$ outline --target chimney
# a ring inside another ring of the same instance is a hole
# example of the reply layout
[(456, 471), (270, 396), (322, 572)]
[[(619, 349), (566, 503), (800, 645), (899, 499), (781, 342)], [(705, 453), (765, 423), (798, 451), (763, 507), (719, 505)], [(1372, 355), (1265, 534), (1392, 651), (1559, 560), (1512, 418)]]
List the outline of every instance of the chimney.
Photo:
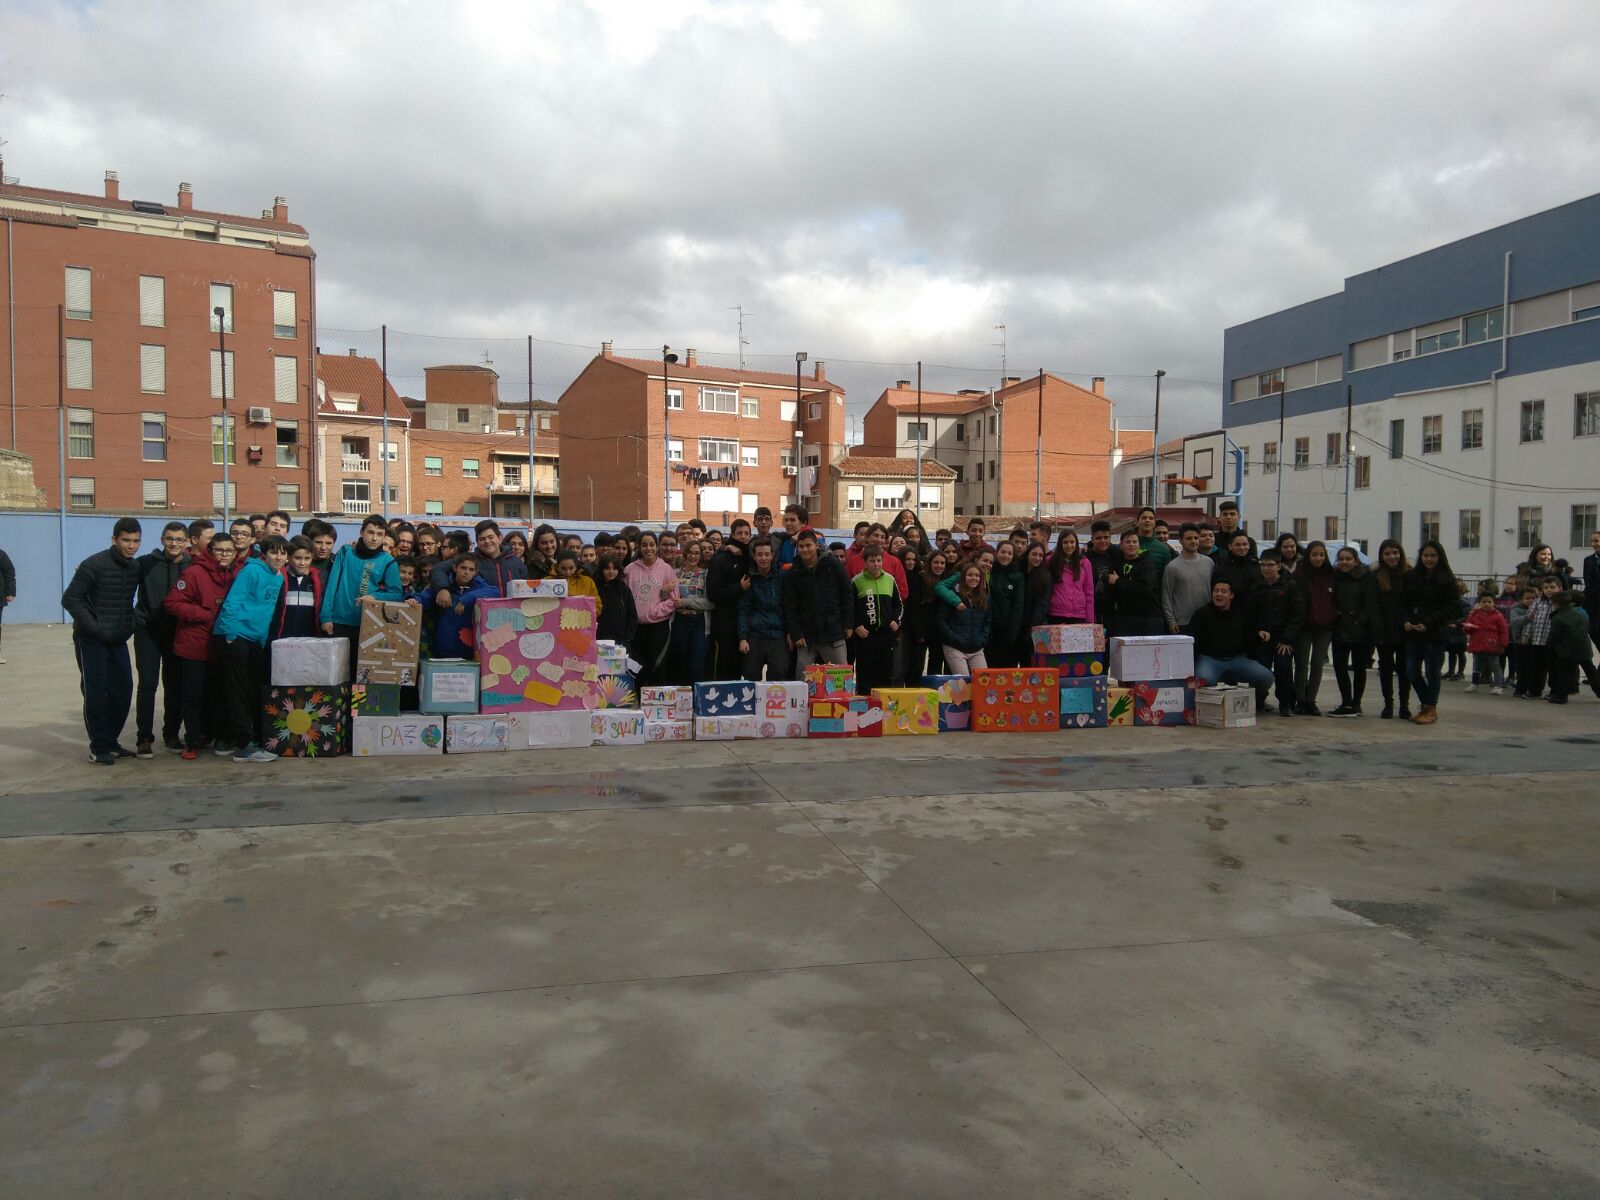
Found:
[(895, 381), (895, 388), (898, 390), (903, 390), (909, 388), (911, 380), (905, 379), (900, 379)]
[(113, 170), (106, 170), (104, 176), (104, 190), (105, 198), (111, 200), (119, 200), (119, 180), (118, 173)]
[(1005, 384), (1008, 385), (1019, 383), (1021, 377), (1017, 376), (1005, 376)]
[(687, 367), (693, 367), (697, 366), (697, 352), (695, 348), (687, 348), (685, 354), (685, 361), (684, 365)]
[(1093, 377), (1091, 381), (1091, 389), (1093, 394), (1104, 397), (1105, 393), (1105, 377)]
[(609, 358), (613, 357), (613, 342), (609, 340), (601, 342), (600, 355), (603, 358)]
[(826, 381), (825, 360), (817, 360), (814, 364), (814, 379), (817, 381)]
[(357, 348), (349, 348), (348, 352), (348, 356), (354, 357), (358, 355)]
[(179, 211), (193, 211), (193, 202), (192, 185), (188, 182), (179, 182), (177, 202)]
[(274, 198), (272, 210), (272, 220), (277, 223), (288, 223), (288, 211), (286, 198), (280, 195)]

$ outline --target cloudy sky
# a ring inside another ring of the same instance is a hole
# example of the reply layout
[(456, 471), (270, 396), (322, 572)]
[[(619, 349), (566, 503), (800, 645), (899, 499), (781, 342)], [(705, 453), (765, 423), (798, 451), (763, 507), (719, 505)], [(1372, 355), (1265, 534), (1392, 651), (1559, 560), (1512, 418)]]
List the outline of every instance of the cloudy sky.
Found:
[(1107, 374), (1125, 423), (1149, 422), (1152, 371), (1168, 370), (1162, 420), (1195, 428), (1216, 421), (1223, 327), (1337, 289), (1345, 275), (1600, 189), (1600, 25), (1593, 0), (1285, 3), (971, 3), (940, 0), (530, 0), (493, 4), (92, 4), (7, 0), (0, 9), (0, 123), (7, 173), (41, 185), (97, 192), (104, 168), (120, 170), (123, 195), (171, 201), (179, 180), (193, 181), (198, 207), (253, 213), (282, 193), (318, 248), (321, 325), (465, 335), (460, 345), (403, 342), (416, 358), (524, 335), (570, 344), (573, 370), (598, 342), (735, 351), (734, 304), (746, 307), (748, 354), (775, 367), (803, 347), (849, 379), (855, 409), (916, 359), (975, 368), (938, 380), (977, 385), (999, 375), (998, 324), (1005, 323), (1011, 373)]

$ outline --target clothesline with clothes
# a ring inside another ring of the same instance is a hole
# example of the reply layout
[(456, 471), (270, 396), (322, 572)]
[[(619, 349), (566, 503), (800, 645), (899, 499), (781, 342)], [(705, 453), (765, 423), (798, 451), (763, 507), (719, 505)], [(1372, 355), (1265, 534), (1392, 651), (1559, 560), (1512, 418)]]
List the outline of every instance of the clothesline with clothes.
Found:
[(685, 482), (693, 486), (702, 487), (718, 483), (728, 483), (739, 482), (740, 470), (739, 466), (703, 467), (674, 464), (673, 470), (683, 476)]

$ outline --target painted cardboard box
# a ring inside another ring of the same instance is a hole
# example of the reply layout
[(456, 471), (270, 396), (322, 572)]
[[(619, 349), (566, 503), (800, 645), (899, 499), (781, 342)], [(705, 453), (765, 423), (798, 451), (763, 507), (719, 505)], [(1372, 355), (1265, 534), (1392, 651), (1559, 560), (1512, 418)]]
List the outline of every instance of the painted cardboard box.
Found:
[(352, 753), (357, 756), (394, 756), (439, 755), (444, 753), (445, 732), (443, 716), (419, 714), (404, 714), (400, 716), (352, 716)]
[(1103, 676), (1091, 678), (1060, 678), (1059, 717), (1061, 729), (1104, 728), (1108, 720), (1108, 680)]
[(645, 742), (645, 720), (642, 712), (636, 709), (604, 709), (594, 711), (591, 715), (591, 735), (596, 745), (639, 745)]
[(800, 681), (764, 681), (756, 683), (756, 716), (765, 720), (782, 723), (797, 722), (804, 728), (807, 722), (809, 707), (809, 693), (807, 685)]
[(1074, 653), (1103, 653), (1107, 650), (1105, 628), (1098, 624), (1061, 625), (1054, 624), (1037, 626), (1032, 629), (1030, 636), (1035, 653), (1055, 654)]
[(281, 638), (271, 644), (271, 661), (270, 682), (272, 686), (340, 686), (350, 681), (349, 642), (343, 637)]
[(378, 683), (412, 686), (416, 684), (421, 638), (421, 606), (399, 602), (374, 602), (362, 605), (354, 680), (357, 684)]
[(401, 711), (401, 687), (397, 684), (368, 683), (351, 685), (350, 702), (352, 716), (399, 716)]
[(871, 696), (883, 706), (882, 736), (937, 736), (939, 703), (937, 693), (933, 688), (881, 688), (872, 690)]
[(1059, 674), (1052, 668), (1029, 667), (1010, 669), (982, 669), (974, 672), (972, 679), (972, 730), (978, 732), (1050, 732), (1059, 728)]
[(848, 665), (811, 664), (803, 669), (803, 680), (807, 686), (809, 698), (815, 699), (836, 696), (854, 695), (856, 691), (856, 678), (854, 668)]
[(690, 686), (655, 686), (639, 688), (639, 706), (646, 716), (647, 721), (692, 721), (694, 715), (694, 689)]
[(694, 710), (697, 717), (755, 716), (756, 684), (750, 681), (734, 680), (699, 683), (694, 685)]
[(513, 748), (587, 748), (592, 744), (591, 713), (587, 710), (564, 710), (560, 711), (526, 711), (504, 714), (510, 723)]
[(1106, 653), (1043, 653), (1035, 652), (1032, 656), (1032, 665), (1038, 667), (1048, 667), (1056, 669), (1062, 678), (1085, 678), (1108, 677)]
[(519, 599), (538, 596), (562, 598), (567, 598), (569, 594), (569, 582), (566, 578), (552, 577), (537, 580), (515, 579), (508, 581), (508, 597)]
[(1201, 727), (1214, 728), (1245, 728), (1257, 725), (1254, 688), (1245, 686), (1216, 685), (1197, 688), (1195, 692), (1196, 723)]
[(1182, 635), (1159, 635), (1161, 636), (1119, 637), (1111, 639), (1109, 672), (1122, 684), (1137, 682), (1187, 678), (1194, 674), (1193, 638)]
[(742, 718), (745, 724), (739, 736), (743, 738), (762, 739), (803, 738), (808, 735), (808, 720), (805, 715), (771, 718), (759, 714), (752, 717)]
[(686, 720), (680, 719), (652, 720), (647, 717), (644, 725), (645, 741), (650, 742), (685, 742), (693, 739), (694, 724), (692, 718)]
[(923, 684), (935, 690), (938, 700), (938, 729), (940, 733), (969, 730), (970, 726), (971, 710), (971, 680), (966, 676), (954, 675), (924, 675)]
[(1130, 685), (1134, 704), (1134, 725), (1147, 727), (1189, 725), (1196, 725), (1195, 692), (1196, 680), (1192, 677), (1159, 680), (1139, 681)]
[(611, 674), (618, 675), (630, 673), (626, 648), (620, 644), (609, 640), (596, 641), (596, 664), (602, 674)]
[(346, 752), (349, 733), (350, 687), (343, 684), (334, 686), (268, 686), (263, 691), (263, 747), (281, 757), (331, 757)]
[(446, 717), (446, 752), (450, 754), (496, 752), (507, 751), (511, 745), (511, 723), (508, 716), (487, 716), (460, 714), (451, 714)]
[(633, 676), (626, 674), (610, 674), (602, 672), (596, 682), (595, 695), (595, 707), (599, 709), (639, 709), (638, 690)]
[(525, 598), (491, 598), (478, 601), (474, 610), (480, 660), (479, 711), (487, 715), (513, 711), (594, 709), (599, 672), (596, 660), (596, 605), (593, 597), (559, 597), (538, 596)]
[(807, 736), (814, 738), (879, 737), (883, 735), (883, 708), (881, 702), (871, 697), (835, 696), (823, 698), (811, 698)]
[(701, 741), (736, 740), (745, 728), (745, 722), (751, 718), (735, 715), (731, 716), (694, 717), (694, 740)]
[(420, 666), (419, 711), (429, 714), (476, 714), (478, 710), (479, 667), (476, 662), (460, 659), (423, 660)]
[(1133, 726), (1134, 701), (1130, 688), (1107, 686), (1107, 718), (1106, 723), (1107, 727)]

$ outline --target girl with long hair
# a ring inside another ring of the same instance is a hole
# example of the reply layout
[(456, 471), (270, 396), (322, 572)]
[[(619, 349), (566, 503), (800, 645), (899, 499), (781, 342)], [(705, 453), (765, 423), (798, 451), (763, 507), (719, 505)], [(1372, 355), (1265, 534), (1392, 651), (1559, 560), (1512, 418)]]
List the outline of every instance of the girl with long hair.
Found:
[(623, 575), (635, 601), (638, 623), (630, 649), (632, 657), (641, 664), (636, 682), (639, 687), (657, 686), (668, 682), (666, 668), (673, 618), (677, 608), (678, 578), (673, 568), (658, 556), (659, 541), (655, 532), (642, 531), (639, 536), (639, 558), (627, 565)]
[(947, 674), (970, 676), (974, 670), (988, 667), (984, 652), (992, 624), (992, 617), (983, 570), (977, 562), (968, 562), (958, 575), (947, 579), (935, 589), (940, 602), (938, 618)]
[(1032, 624), (1093, 624), (1095, 614), (1094, 595), (1095, 580), (1093, 566), (1083, 552), (1075, 529), (1066, 529), (1059, 534), (1054, 552), (1050, 556), (1046, 565), (1049, 586), (1042, 596), (1042, 611), (1036, 603)]
[(1403, 629), (1406, 636), (1406, 664), (1419, 704), (1419, 712), (1412, 718), (1413, 724), (1428, 725), (1436, 723), (1441, 671), (1449, 628), (1459, 617), (1459, 593), (1443, 547), (1438, 541), (1429, 540), (1419, 548), (1417, 565), (1405, 576), (1403, 589), (1406, 611)]
[(1298, 712), (1303, 715), (1321, 716), (1317, 698), (1337, 616), (1333, 596), (1335, 570), (1325, 543), (1317, 539), (1307, 544), (1294, 578), (1305, 594), (1307, 603), (1306, 621), (1295, 642), (1294, 665), (1294, 681)]
[(1403, 582), (1410, 567), (1402, 546), (1396, 539), (1385, 539), (1379, 546), (1376, 562), (1372, 569), (1375, 605), (1373, 635), (1377, 655), (1379, 678), (1384, 703), (1379, 718), (1392, 719), (1395, 715), (1395, 686), (1398, 681), (1400, 719), (1411, 720), (1411, 683), (1405, 664), (1405, 635), (1403, 627), (1406, 617)]

